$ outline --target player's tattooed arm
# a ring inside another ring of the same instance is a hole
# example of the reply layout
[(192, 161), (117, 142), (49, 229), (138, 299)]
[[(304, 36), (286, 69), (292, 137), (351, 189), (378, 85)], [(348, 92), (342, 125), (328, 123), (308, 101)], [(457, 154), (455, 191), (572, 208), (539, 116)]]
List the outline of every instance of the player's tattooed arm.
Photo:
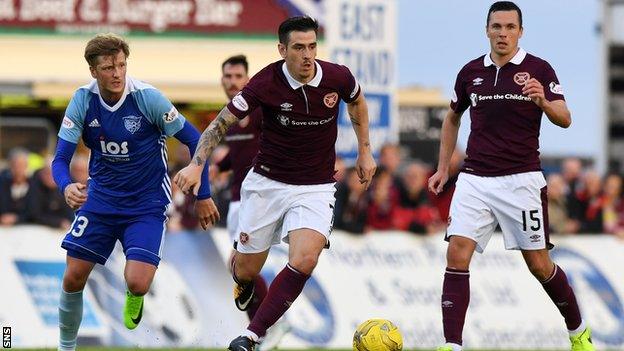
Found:
[(358, 141), (358, 146), (360, 150), (370, 150), (369, 131), (369, 122), (367, 105), (363, 94), (361, 94), (354, 102), (347, 104), (347, 110)]
[(348, 111), (358, 142), (358, 156), (356, 160), (356, 171), (360, 180), (360, 183), (364, 185), (365, 189), (369, 187), (376, 170), (376, 164), (372, 155), (369, 134), (369, 122), (367, 105), (363, 94), (360, 94), (356, 100), (348, 104)]
[(200, 166), (204, 165), (208, 158), (216, 147), (217, 147), (229, 128), (238, 121), (238, 118), (229, 111), (227, 107), (224, 107), (217, 116), (204, 131), (200, 137), (193, 161), (196, 165)]

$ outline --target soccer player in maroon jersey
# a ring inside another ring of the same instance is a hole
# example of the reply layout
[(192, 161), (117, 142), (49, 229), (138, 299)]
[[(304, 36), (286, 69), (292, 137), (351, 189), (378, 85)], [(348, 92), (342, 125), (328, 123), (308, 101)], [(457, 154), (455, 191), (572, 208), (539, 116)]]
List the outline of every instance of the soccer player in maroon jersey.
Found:
[[(232, 171), (232, 182), (230, 187), (231, 195), (227, 217), (227, 231), (233, 243), (237, 242), (238, 230), (238, 220), (240, 204), (240, 191), (242, 182), (252, 166), (253, 161), (258, 151), (262, 124), (262, 109), (256, 109), (229, 129), (225, 137), (229, 150), (225, 157), (212, 168), (219, 172)], [(222, 72), (221, 83), (224, 91), (230, 101), (249, 82), (247, 58), (243, 55), (237, 55), (228, 58), (222, 64)], [(267, 292), (267, 285), (262, 275), (258, 273), (253, 280), (253, 300), (245, 306), (248, 317), (251, 321)], [(284, 321), (271, 327), (261, 344), (263, 349), (273, 349), (288, 330), (288, 326)], [(229, 261), (232, 261), (235, 251), (233, 249)]]
[(239, 307), (245, 307), (253, 298), (253, 280), (259, 273), (266, 259), (271, 245), (284, 241), (289, 244), (289, 263), (276, 277), (247, 329), (230, 343), (229, 349), (235, 351), (253, 351), (257, 342), (282, 315), (299, 295), (314, 268), (331, 232), (334, 202), (334, 180), (335, 148), (339, 102), (345, 100), (358, 142), (358, 155), (356, 167), (361, 183), (367, 188), (377, 167), (370, 149), (367, 105), (358, 83), (347, 67), (316, 59), (318, 23), (308, 16), (289, 18), (280, 25), (278, 49), (282, 59), (267, 66), (253, 77), (241, 92), (235, 96), (203, 133), (194, 160), (176, 175), (174, 180), (183, 191), (197, 191), (202, 167), (229, 127), (258, 108), (263, 110), (263, 125), (259, 151), (252, 170), (242, 183), (239, 231), (235, 257), (232, 263), (232, 274), (239, 287), (234, 299)]
[(469, 300), (469, 264), (474, 251), (482, 253), (497, 225), (502, 229), (506, 249), (520, 250), (531, 273), (537, 278), (564, 318), (569, 333), (573, 351), (593, 350), (589, 328), (582, 319), (574, 293), (563, 270), (552, 261), (547, 250), (553, 248), (548, 239), (548, 223), (546, 182), (541, 172), (538, 146), (541, 119), (543, 112), (554, 125), (566, 128), (571, 124), (571, 116), (565, 102), (562, 90), (553, 68), (545, 61), (524, 51), (517, 43), (523, 32), (521, 10), (513, 2), (501, 1), (493, 4), (487, 13), (486, 34), (490, 41), (491, 52), (467, 63), (458, 74), (453, 99), (443, 124), (439, 160), (437, 172), (429, 179), (429, 189), (436, 194), (440, 192), (448, 179), (450, 158), (455, 147), (461, 114), (470, 107), (471, 128), (464, 165), (457, 181), (448, 220), (447, 239), (449, 243), (442, 295), (443, 328), (446, 344), (437, 350), (444, 351), (457, 351), (462, 349), (462, 331)]

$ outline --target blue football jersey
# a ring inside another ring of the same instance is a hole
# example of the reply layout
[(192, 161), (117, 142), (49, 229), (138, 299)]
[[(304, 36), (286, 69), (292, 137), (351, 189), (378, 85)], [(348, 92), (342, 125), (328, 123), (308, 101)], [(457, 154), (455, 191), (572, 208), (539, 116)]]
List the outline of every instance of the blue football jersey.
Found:
[(185, 118), (179, 113), (168, 99), (152, 86), (127, 76), (125, 90), (121, 99), (112, 107), (101, 98), (96, 80), (77, 90), (68, 105), (58, 136), (71, 143), (78, 143), (80, 137), (91, 151), (89, 165), (88, 198), (81, 210), (105, 214), (140, 214), (156, 211), (161, 213), (171, 201), (171, 181), (168, 175), (166, 138), (175, 134), (183, 128)]

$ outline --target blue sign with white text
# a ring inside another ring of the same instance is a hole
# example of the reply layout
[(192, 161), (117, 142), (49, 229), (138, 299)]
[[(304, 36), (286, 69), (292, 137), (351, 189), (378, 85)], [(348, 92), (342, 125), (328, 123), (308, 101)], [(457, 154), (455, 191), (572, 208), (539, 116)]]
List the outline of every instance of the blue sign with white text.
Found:
[[(27, 288), (35, 307), (39, 313), (43, 321), (47, 326), (54, 327), (58, 326), (58, 309), (63, 276), (65, 264), (60, 262), (40, 261), (26, 261), (18, 260), (15, 264)], [(97, 317), (88, 299), (84, 299), (83, 318), (81, 323), (81, 327), (101, 327), (102, 323)]]

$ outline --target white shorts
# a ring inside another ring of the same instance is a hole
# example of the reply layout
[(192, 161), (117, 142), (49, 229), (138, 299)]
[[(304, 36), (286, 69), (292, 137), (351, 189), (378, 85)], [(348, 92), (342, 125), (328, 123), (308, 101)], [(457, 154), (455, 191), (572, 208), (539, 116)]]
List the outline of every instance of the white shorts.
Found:
[(288, 233), (296, 229), (307, 228), (317, 231), (329, 239), (332, 230), (335, 199), (334, 195), (335, 189), (334, 183), (330, 183), (314, 185), (295, 185), (279, 182), (250, 171), (243, 182), (241, 188), (241, 203), (239, 213), (239, 230), (236, 246), (237, 251), (244, 253), (256, 253), (266, 251), (272, 244), (279, 244), (281, 240), (288, 244)]
[(237, 238), (239, 233), (238, 229), (239, 221), (239, 217), (240, 201), (231, 201), (229, 205), (227, 217), (227, 230), (230, 238), (232, 242), (235, 242)]
[(450, 207), (449, 222), (447, 230), (447, 239), (454, 235), (470, 238), (477, 243), (476, 251), (482, 254), (498, 223), (502, 230), (506, 249), (536, 250), (553, 247), (549, 241), (548, 219), (546, 189), (546, 182), (542, 173), (538, 171), (495, 177), (484, 177), (460, 172)]

